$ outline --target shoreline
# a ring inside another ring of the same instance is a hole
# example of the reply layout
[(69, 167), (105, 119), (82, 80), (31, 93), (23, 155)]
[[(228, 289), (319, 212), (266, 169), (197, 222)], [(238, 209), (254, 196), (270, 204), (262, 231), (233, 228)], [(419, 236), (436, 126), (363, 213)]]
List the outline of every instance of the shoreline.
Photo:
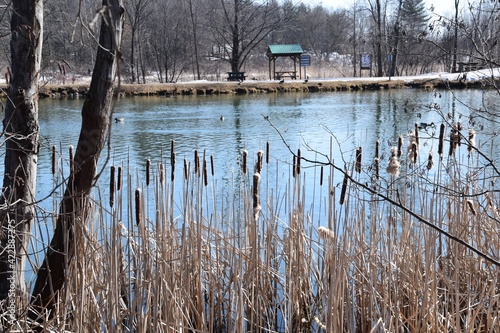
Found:
[[(289, 80), (282, 83), (275, 81), (259, 81), (249, 80), (241, 82), (203, 81), (198, 81), (175, 83), (120, 84), (117, 88), (120, 95), (125, 97), (144, 96), (207, 95), (236, 94), (236, 95), (247, 94), (281, 93), (290, 92), (312, 92), (359, 91), (366, 91), (396, 89), (409, 89), (409, 88), (430, 90), (435, 89), (451, 89), (478, 88), (486, 87), (484, 80), (467, 81), (463, 80), (452, 80), (440, 78), (396, 77), (390, 78), (384, 77), (382, 78), (363, 78), (311, 80), (307, 82), (303, 80)], [(74, 84), (41, 84), (39, 90), (39, 98), (55, 98), (86, 96), (90, 83), (76, 83)], [(7, 85), (0, 85), (2, 98), (6, 96)]]

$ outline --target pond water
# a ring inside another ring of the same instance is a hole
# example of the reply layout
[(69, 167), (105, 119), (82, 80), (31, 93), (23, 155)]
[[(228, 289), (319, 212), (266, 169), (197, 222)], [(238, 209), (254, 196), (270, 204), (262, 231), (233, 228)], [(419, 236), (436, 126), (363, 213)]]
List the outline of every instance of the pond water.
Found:
[[(356, 147), (363, 147), (363, 164), (372, 164), (376, 142), (380, 140), (381, 169), (384, 174), (391, 147), (396, 145), (399, 135), (407, 136), (417, 123), (433, 123), (437, 126), (419, 131), (421, 142), (420, 163), (425, 164), (428, 150), (437, 151), (439, 125), (444, 121), (461, 121), (466, 129), (472, 126), (478, 133), (478, 145), (484, 144), (492, 156), (500, 156), (489, 140), (499, 129), (499, 125), (477, 109), (496, 111), (497, 94), (480, 90), (443, 91), (435, 92), (408, 89), (386, 91), (248, 95), (242, 96), (142, 97), (121, 99), (115, 105), (113, 117), (125, 118), (123, 122), (112, 123), (110, 159), (104, 167), (103, 175), (96, 184), (99, 189), (97, 197), (107, 207), (109, 191), (109, 165), (123, 165), (131, 177), (129, 188), (144, 188), (146, 160), (150, 159), (153, 164), (165, 163), (169, 175), (171, 141), (174, 140), (177, 163), (176, 177), (183, 178), (182, 164), (184, 159), (193, 165), (194, 150), (214, 159), (213, 189), (215, 200), (227, 202), (216, 207), (227, 207), (235, 193), (235, 180), (242, 179), (241, 166), (243, 149), (248, 152), (250, 175), (258, 150), (265, 150), (269, 141), (270, 162), (265, 171), (264, 192), (277, 194), (291, 191), (287, 184), (292, 178), (293, 153), (301, 148), (301, 155), (310, 160), (326, 161), (325, 156), (330, 156), (338, 167), (352, 168)], [(54, 145), (58, 152), (58, 169), (68, 176), (68, 151), (70, 145), (76, 146), (80, 128), (82, 99), (46, 99), (40, 101), (41, 148), (38, 165), (37, 197), (40, 202), (40, 213), (47, 224), (36, 227), (34, 248), (41, 249), (50, 239), (51, 221), (64, 188), (60, 186), (54, 191), (55, 184), (62, 184), (62, 178), (54, 178), (51, 173), (51, 152)], [(314, 164), (302, 162), (303, 181), (309, 185), (303, 194), (305, 206), (323, 205), (329, 190), (320, 187), (318, 168), (313, 168)], [(316, 212), (312, 220), (319, 225), (326, 223), (328, 211), (313, 208)], [(338, 173), (332, 183), (339, 188), (342, 183), (342, 176)], [(154, 217), (154, 205), (150, 205), (150, 215)], [(182, 186), (176, 186), (179, 192), (183, 191)], [(183, 194), (173, 193), (178, 198)], [(43, 256), (34, 261), (41, 262)]]
[[(111, 139), (110, 164), (130, 164), (132, 174), (144, 172), (146, 160), (150, 159), (153, 163), (161, 161), (169, 165), (171, 140), (175, 140), (175, 148), (178, 162), (185, 159), (192, 162), (195, 149), (214, 158), (215, 177), (221, 181), (229, 181), (238, 171), (243, 150), (247, 150), (252, 162), (257, 151), (266, 149), (266, 142), (270, 143), (270, 160), (291, 163), (293, 158), (287, 146), (295, 152), (300, 148), (303, 157), (325, 161), (321, 154), (331, 155), (338, 166), (353, 159), (355, 148), (361, 145), (364, 156), (373, 157), (376, 139), (381, 141), (381, 156), (387, 156), (391, 146), (396, 145), (398, 136), (407, 134), (418, 122), (435, 123), (436, 127), (419, 132), (422, 139), (438, 136), (443, 116), (449, 121), (461, 121), (465, 128), (474, 127), (478, 133), (490, 134), (496, 131), (497, 125), (486, 118), (475, 117), (473, 125), (468, 123), (468, 117), (471, 113), (469, 106), (476, 108), (485, 108), (484, 90), (471, 90), (431, 92), (407, 89), (386, 91), (250, 95), (245, 96), (151, 97), (127, 98), (121, 100), (116, 104), (113, 117), (125, 118), (123, 122), (113, 123)], [(51, 148), (54, 144), (62, 156), (62, 161), (67, 160), (69, 144), (76, 146), (80, 125), (80, 116), (83, 99), (77, 100), (67, 99), (61, 100), (48, 99), (40, 101), (41, 150), (39, 160), (38, 181), (38, 196), (42, 197), (51, 191), (53, 184), (51, 174)], [(437, 150), (436, 139), (422, 145), (423, 150), (420, 155), (425, 159), (426, 150)], [(182, 167), (176, 170), (182, 176)]]

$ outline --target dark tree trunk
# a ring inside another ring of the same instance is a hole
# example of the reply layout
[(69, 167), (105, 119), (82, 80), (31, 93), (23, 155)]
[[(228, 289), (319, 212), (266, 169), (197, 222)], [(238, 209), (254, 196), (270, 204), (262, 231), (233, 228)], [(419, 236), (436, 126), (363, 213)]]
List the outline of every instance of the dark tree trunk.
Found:
[(0, 234), (0, 298), (2, 305), (0, 312), (4, 312), (7, 305), (16, 305), (16, 295), (20, 296), (25, 288), (24, 275), (27, 248), (35, 213), (34, 205), (36, 189), (37, 159), (39, 140), (38, 101), (38, 84), (42, 46), (43, 16), (43, 0), (17, 0), (10, 3), (12, 7), (11, 28), (11, 62), (12, 68), (4, 118), (3, 122), (5, 142), (5, 150), (3, 187), (0, 199), (0, 219), (2, 226)]
[(121, 40), (124, 9), (121, 0), (103, 0), (103, 6), (107, 7), (103, 14), (98, 51), (89, 92), (82, 109), (82, 125), (74, 160), (74, 168), (71, 172), (61, 205), (56, 227), (44, 261), (38, 272), (31, 300), (33, 308), (29, 314), (30, 318), (39, 322), (43, 322), (43, 318), (51, 318), (56, 310), (55, 303), (64, 286), (68, 276), (68, 267), (74, 254), (76, 238), (74, 229), (85, 223), (90, 208), (89, 203), (89, 197), (92, 185), (96, 172), (99, 157), (106, 140), (111, 114), (111, 104), (113, 93), (113, 83), (115, 78)]

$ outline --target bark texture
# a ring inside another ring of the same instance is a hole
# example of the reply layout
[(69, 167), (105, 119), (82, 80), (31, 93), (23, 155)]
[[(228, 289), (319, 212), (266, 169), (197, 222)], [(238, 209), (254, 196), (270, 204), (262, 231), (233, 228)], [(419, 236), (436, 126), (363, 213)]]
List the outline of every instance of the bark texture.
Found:
[(32, 308), (29, 314), (30, 318), (41, 323), (47, 318), (52, 318), (56, 309), (56, 302), (61, 296), (69, 273), (68, 268), (74, 255), (76, 238), (74, 230), (78, 224), (84, 224), (90, 208), (89, 198), (93, 182), (97, 169), (98, 160), (106, 140), (109, 127), (112, 100), (113, 96), (113, 83), (116, 75), (117, 63), (120, 57), (120, 48), (123, 22), (124, 10), (121, 0), (103, 0), (103, 5), (99, 46), (89, 92), (83, 106), (82, 113), (82, 126), (74, 158), (74, 168), (71, 172), (60, 208), (57, 224), (54, 234), (42, 265), (39, 269), (32, 295)]
[(43, 5), (42, 0), (17, 0), (10, 3), (12, 7), (11, 26), (11, 70), (7, 77), (9, 81), (8, 94), (3, 125), (5, 140), (5, 152), (3, 185), (0, 201), (0, 220), (2, 228), (0, 232), (0, 291), (1, 310), (3, 314), (7, 307), (11, 309), (18, 306), (19, 296), (23, 296), (25, 289), (24, 274), (28, 244), (35, 213), (34, 205), (36, 189), (37, 157), (39, 142), (38, 99), (38, 82), (42, 47), (43, 15)]

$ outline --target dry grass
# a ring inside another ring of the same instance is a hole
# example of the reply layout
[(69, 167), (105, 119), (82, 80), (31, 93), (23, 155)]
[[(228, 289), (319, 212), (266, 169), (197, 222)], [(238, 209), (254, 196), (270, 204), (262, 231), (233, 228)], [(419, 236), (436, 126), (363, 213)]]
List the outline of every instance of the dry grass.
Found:
[[(143, 162), (148, 174), (131, 174), (131, 165), (114, 167), (111, 172), (125, 177), (112, 182), (113, 201), (100, 196), (110, 191), (101, 188), (88, 223), (77, 228), (77, 254), (68, 268), (72, 272), (65, 294), (61, 295), (56, 319), (46, 326), (58, 331), (91, 332), (476, 332), (499, 332), (500, 285), (498, 267), (422, 223), (402, 207), (406, 207), (427, 221), (443, 229), (498, 261), (500, 248), (499, 197), (493, 186), (494, 169), (483, 166), (473, 146), (465, 164), (457, 152), (468, 150), (466, 145), (435, 161), (430, 172), (428, 157), (409, 156), (411, 163), (395, 150), (398, 173), (387, 173), (371, 167), (373, 158), (378, 166), (378, 154), (371, 157), (359, 148), (346, 177), (331, 165), (318, 165), (303, 172), (305, 161), (296, 160), (293, 168), (269, 158), (269, 146), (253, 158), (247, 155), (243, 169), (234, 174), (232, 188), (222, 189), (210, 170), (217, 158), (196, 152), (194, 160), (178, 167), (172, 142), (170, 165), (163, 161)], [(305, 186), (320, 186), (322, 195), (306, 203)], [(270, 184), (267, 173), (274, 169), (289, 176)], [(391, 204), (358, 184), (363, 184), (396, 201), (400, 206)], [(304, 172), (314, 172), (317, 184), (306, 183)], [(316, 216), (319, 207), (325, 213), (322, 221)], [(168, 170), (177, 170), (167, 177)]]

